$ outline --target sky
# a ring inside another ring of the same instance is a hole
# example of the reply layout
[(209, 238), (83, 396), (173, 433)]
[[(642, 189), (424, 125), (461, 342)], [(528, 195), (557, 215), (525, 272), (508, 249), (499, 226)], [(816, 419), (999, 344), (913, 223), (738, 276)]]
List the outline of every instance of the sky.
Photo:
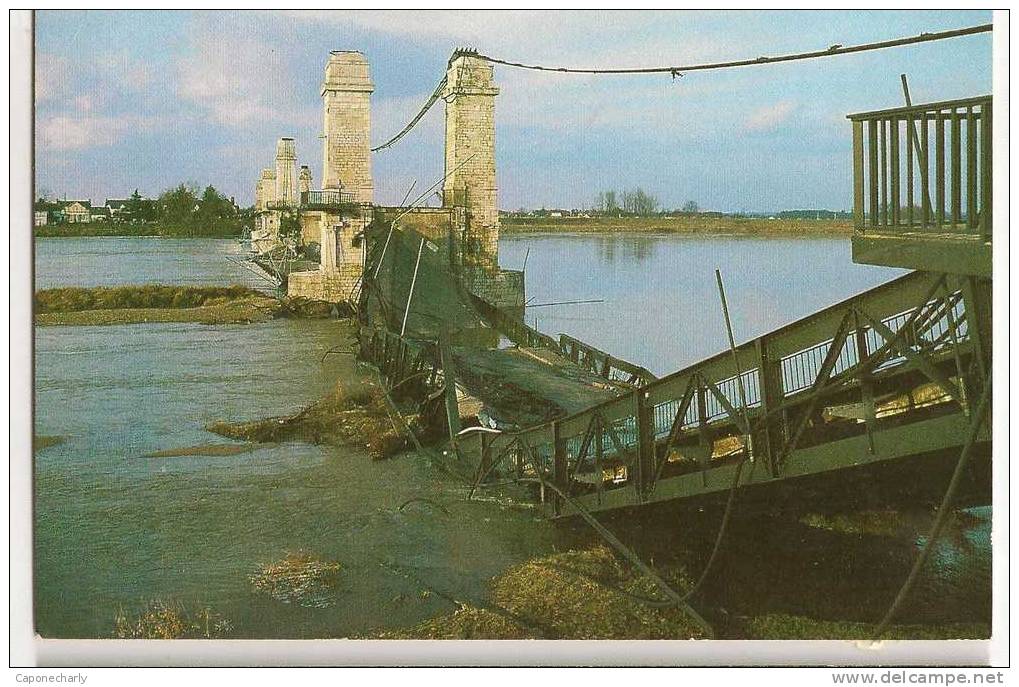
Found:
[[(391, 137), (416, 113), (442, 77), (451, 51), (464, 45), (506, 60), (558, 66), (603, 67), (657, 66), (749, 58), (896, 38), (991, 22), (990, 11), (517, 12), (421, 11), (327, 12), (44, 11), (36, 13), (36, 188), (61, 198), (120, 199), (136, 189), (150, 197), (182, 182), (213, 186), (243, 205), (251, 205), (259, 169), (271, 166), (278, 137), (294, 136), (300, 164), (310, 165), (316, 183), (322, 175), (320, 85), (329, 50), (355, 49), (367, 55), (375, 87), (371, 102), (373, 146)], [(899, 74), (907, 73), (914, 104), (991, 93), (991, 34), (982, 34), (900, 48), (776, 65), (691, 73), (675, 80), (668, 75), (612, 76), (549, 74), (496, 66), (496, 151), (500, 209), (592, 207), (600, 190), (641, 188), (672, 208), (692, 200), (706, 210), (763, 212), (801, 208), (849, 209), (851, 202), (850, 128), (847, 113), (899, 106), (903, 102)], [(397, 204), (414, 181), (423, 189), (443, 176), (443, 117), (440, 102), (400, 144), (372, 155), (376, 203)]]

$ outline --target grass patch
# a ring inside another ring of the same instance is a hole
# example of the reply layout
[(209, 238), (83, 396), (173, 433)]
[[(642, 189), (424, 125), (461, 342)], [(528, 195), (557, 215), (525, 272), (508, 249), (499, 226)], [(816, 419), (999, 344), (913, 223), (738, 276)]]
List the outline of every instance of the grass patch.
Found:
[[(549, 639), (684, 639), (703, 638), (703, 631), (681, 611), (675, 608), (657, 608), (639, 601), (639, 597), (655, 599), (662, 598), (652, 582), (627, 570), (605, 545), (588, 549), (569, 551), (538, 558), (513, 567), (493, 580), (491, 594), (493, 604), (505, 613), (466, 605), (447, 615), (432, 619), (408, 629), (379, 635), (384, 638), (447, 639), (511, 639), (543, 637)], [(683, 572), (675, 572), (670, 582), (680, 589), (689, 584)]]
[(253, 442), (264, 442), (302, 441), (315, 444), (348, 445), (363, 446), (373, 460), (387, 458), (408, 448), (406, 439), (393, 425), (381, 390), (372, 382), (366, 381), (357, 385), (338, 384), (334, 391), (322, 399), (294, 415), (239, 423), (222, 421), (214, 422), (206, 426), (207, 430), (225, 437)]
[(335, 598), (339, 587), (341, 566), (338, 562), (321, 560), (305, 552), (290, 552), (284, 559), (266, 565), (258, 572), (250, 577), (251, 584), (256, 591), (283, 603), (293, 603), (304, 607), (325, 608), (335, 604)]
[(211, 224), (190, 223), (186, 224), (174, 224), (159, 222), (131, 223), (109, 222), (79, 222), (60, 224), (51, 224), (34, 227), (34, 236), (39, 237), (84, 237), (91, 236), (114, 237), (161, 237), (184, 238), (229, 238), (243, 236), (243, 222), (238, 219), (222, 219)]
[(207, 607), (189, 609), (183, 603), (158, 600), (149, 603), (138, 615), (128, 616), (122, 608), (115, 614), (113, 637), (121, 639), (210, 639), (226, 636), (233, 629), (230, 621)]
[(239, 285), (222, 287), (216, 286), (189, 286), (142, 285), (138, 286), (100, 287), (91, 288), (73, 287), (46, 289), (36, 292), (34, 302), (36, 313), (60, 313), (99, 310), (162, 308), (183, 309), (222, 304), (245, 298), (268, 298), (264, 293)]
[[(876, 625), (869, 623), (819, 620), (805, 617), (781, 614), (771, 614), (747, 619), (743, 623), (747, 639), (830, 640), (871, 640)], [(979, 623), (954, 623), (939, 625), (892, 625), (888, 629), (882, 639), (909, 640), (984, 639), (990, 638), (990, 626)]]
[(64, 443), (66, 441), (66, 437), (60, 436), (55, 436), (35, 435), (33, 441), (34, 451), (38, 451)]

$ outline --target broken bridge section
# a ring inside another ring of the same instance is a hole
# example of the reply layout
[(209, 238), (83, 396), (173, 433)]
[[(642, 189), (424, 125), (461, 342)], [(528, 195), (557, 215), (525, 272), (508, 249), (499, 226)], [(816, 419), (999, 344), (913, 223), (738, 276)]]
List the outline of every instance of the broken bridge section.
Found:
[[(463, 405), (480, 404), (482, 421), (505, 430), (514, 430), (562, 417), (636, 388), (631, 374), (620, 376), (613, 366), (595, 362), (595, 354), (582, 358), (575, 339), (565, 351), (559, 342), (523, 324), (523, 273), (476, 265), (465, 257), (457, 213), (428, 207), (421, 212), (395, 209), (376, 209), (375, 221), (365, 234), (368, 249), (359, 301), (363, 340), (369, 357), (391, 371), (390, 380), (394, 387), (413, 376), (456, 385)], [(372, 341), (389, 340), (389, 348), (371, 349)], [(413, 363), (393, 362), (409, 355)]]

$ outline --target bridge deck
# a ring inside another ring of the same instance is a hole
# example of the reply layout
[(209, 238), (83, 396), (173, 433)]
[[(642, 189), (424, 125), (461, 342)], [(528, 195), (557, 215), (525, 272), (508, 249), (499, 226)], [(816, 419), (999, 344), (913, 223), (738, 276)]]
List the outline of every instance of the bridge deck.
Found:
[[(574, 503), (591, 511), (702, 499), (738, 486), (753, 489), (829, 474), (836, 481), (861, 465), (910, 464), (910, 480), (923, 481), (935, 474), (934, 465), (916, 457), (957, 454), (969, 434), (971, 404), (982, 394), (991, 365), (990, 279), (916, 271), (659, 379), (637, 366), (565, 336), (555, 340), (466, 292), (444, 257), (451, 252), (407, 232), (394, 233), (377, 291), (388, 312), (384, 346), (374, 337), (367, 346), (381, 355), (395, 384), (425, 367), (442, 368), (436, 337), (445, 335), (456, 345), (449, 361), (457, 368), (451, 376), (484, 401), (510, 428), (500, 433), (475, 432), (458, 439), (459, 452), (476, 463), (479, 476), (536, 480), (554, 487), (542, 490), (543, 503), (553, 516), (569, 516)], [(401, 312), (410, 314), (408, 337), (398, 336)], [(988, 427), (980, 427), (976, 441), (986, 448), (990, 440)], [(497, 349), (501, 337), (517, 344), (518, 349)], [(870, 489), (885, 479), (871, 476)]]
[(496, 418), (500, 425), (507, 424), (522, 428), (564, 417), (617, 396), (629, 390), (630, 386), (608, 380), (581, 367), (555, 352), (543, 348), (469, 349), (457, 347), (453, 352), (456, 360), (458, 381), (489, 408), (489, 414)]

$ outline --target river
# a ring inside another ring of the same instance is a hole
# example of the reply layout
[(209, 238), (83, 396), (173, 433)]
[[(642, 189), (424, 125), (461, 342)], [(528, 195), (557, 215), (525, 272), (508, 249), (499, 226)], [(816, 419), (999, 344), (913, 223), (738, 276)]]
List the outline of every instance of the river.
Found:
[[(153, 599), (173, 599), (191, 606), (208, 606), (232, 620), (234, 637), (333, 637), (405, 626), (449, 610), (448, 603), (382, 567), (394, 562), (434, 588), (465, 599), (483, 597), (489, 579), (513, 563), (550, 551), (568, 535), (542, 521), (534, 510), (495, 499), (465, 504), (462, 489), (423, 461), (407, 458), (372, 463), (361, 449), (283, 444), (236, 456), (145, 458), (152, 451), (223, 441), (202, 429), (212, 419), (245, 420), (290, 413), (325, 394), (351, 364), (349, 357), (323, 354), (334, 346), (341, 323), (279, 320), (257, 325), (150, 324), (101, 327), (41, 327), (36, 329), (35, 434), (65, 437), (65, 442), (39, 451), (35, 458), (35, 603), (37, 631), (47, 637), (110, 637), (116, 611), (137, 609)], [(896, 271), (852, 265), (846, 239), (702, 239), (662, 236), (523, 236), (504, 237), (499, 250), (504, 267), (519, 268), (527, 255), (527, 290), (533, 304), (562, 300), (605, 299), (602, 304), (529, 308), (527, 318), (548, 333), (566, 332), (663, 373), (724, 347), (713, 269), (721, 267), (738, 339), (748, 338), (893, 277)], [(241, 253), (236, 241), (212, 239), (94, 238), (36, 240), (36, 288), (72, 285), (258, 283), (258, 279), (230, 261)], [(333, 607), (316, 609), (280, 603), (254, 593), (248, 577), (263, 565), (298, 549), (341, 562), (342, 591)], [(420, 502), (400, 511), (406, 500), (422, 497), (446, 506), (448, 514)], [(984, 552), (989, 520), (973, 529)], [(978, 556), (982, 580), (989, 556)]]

